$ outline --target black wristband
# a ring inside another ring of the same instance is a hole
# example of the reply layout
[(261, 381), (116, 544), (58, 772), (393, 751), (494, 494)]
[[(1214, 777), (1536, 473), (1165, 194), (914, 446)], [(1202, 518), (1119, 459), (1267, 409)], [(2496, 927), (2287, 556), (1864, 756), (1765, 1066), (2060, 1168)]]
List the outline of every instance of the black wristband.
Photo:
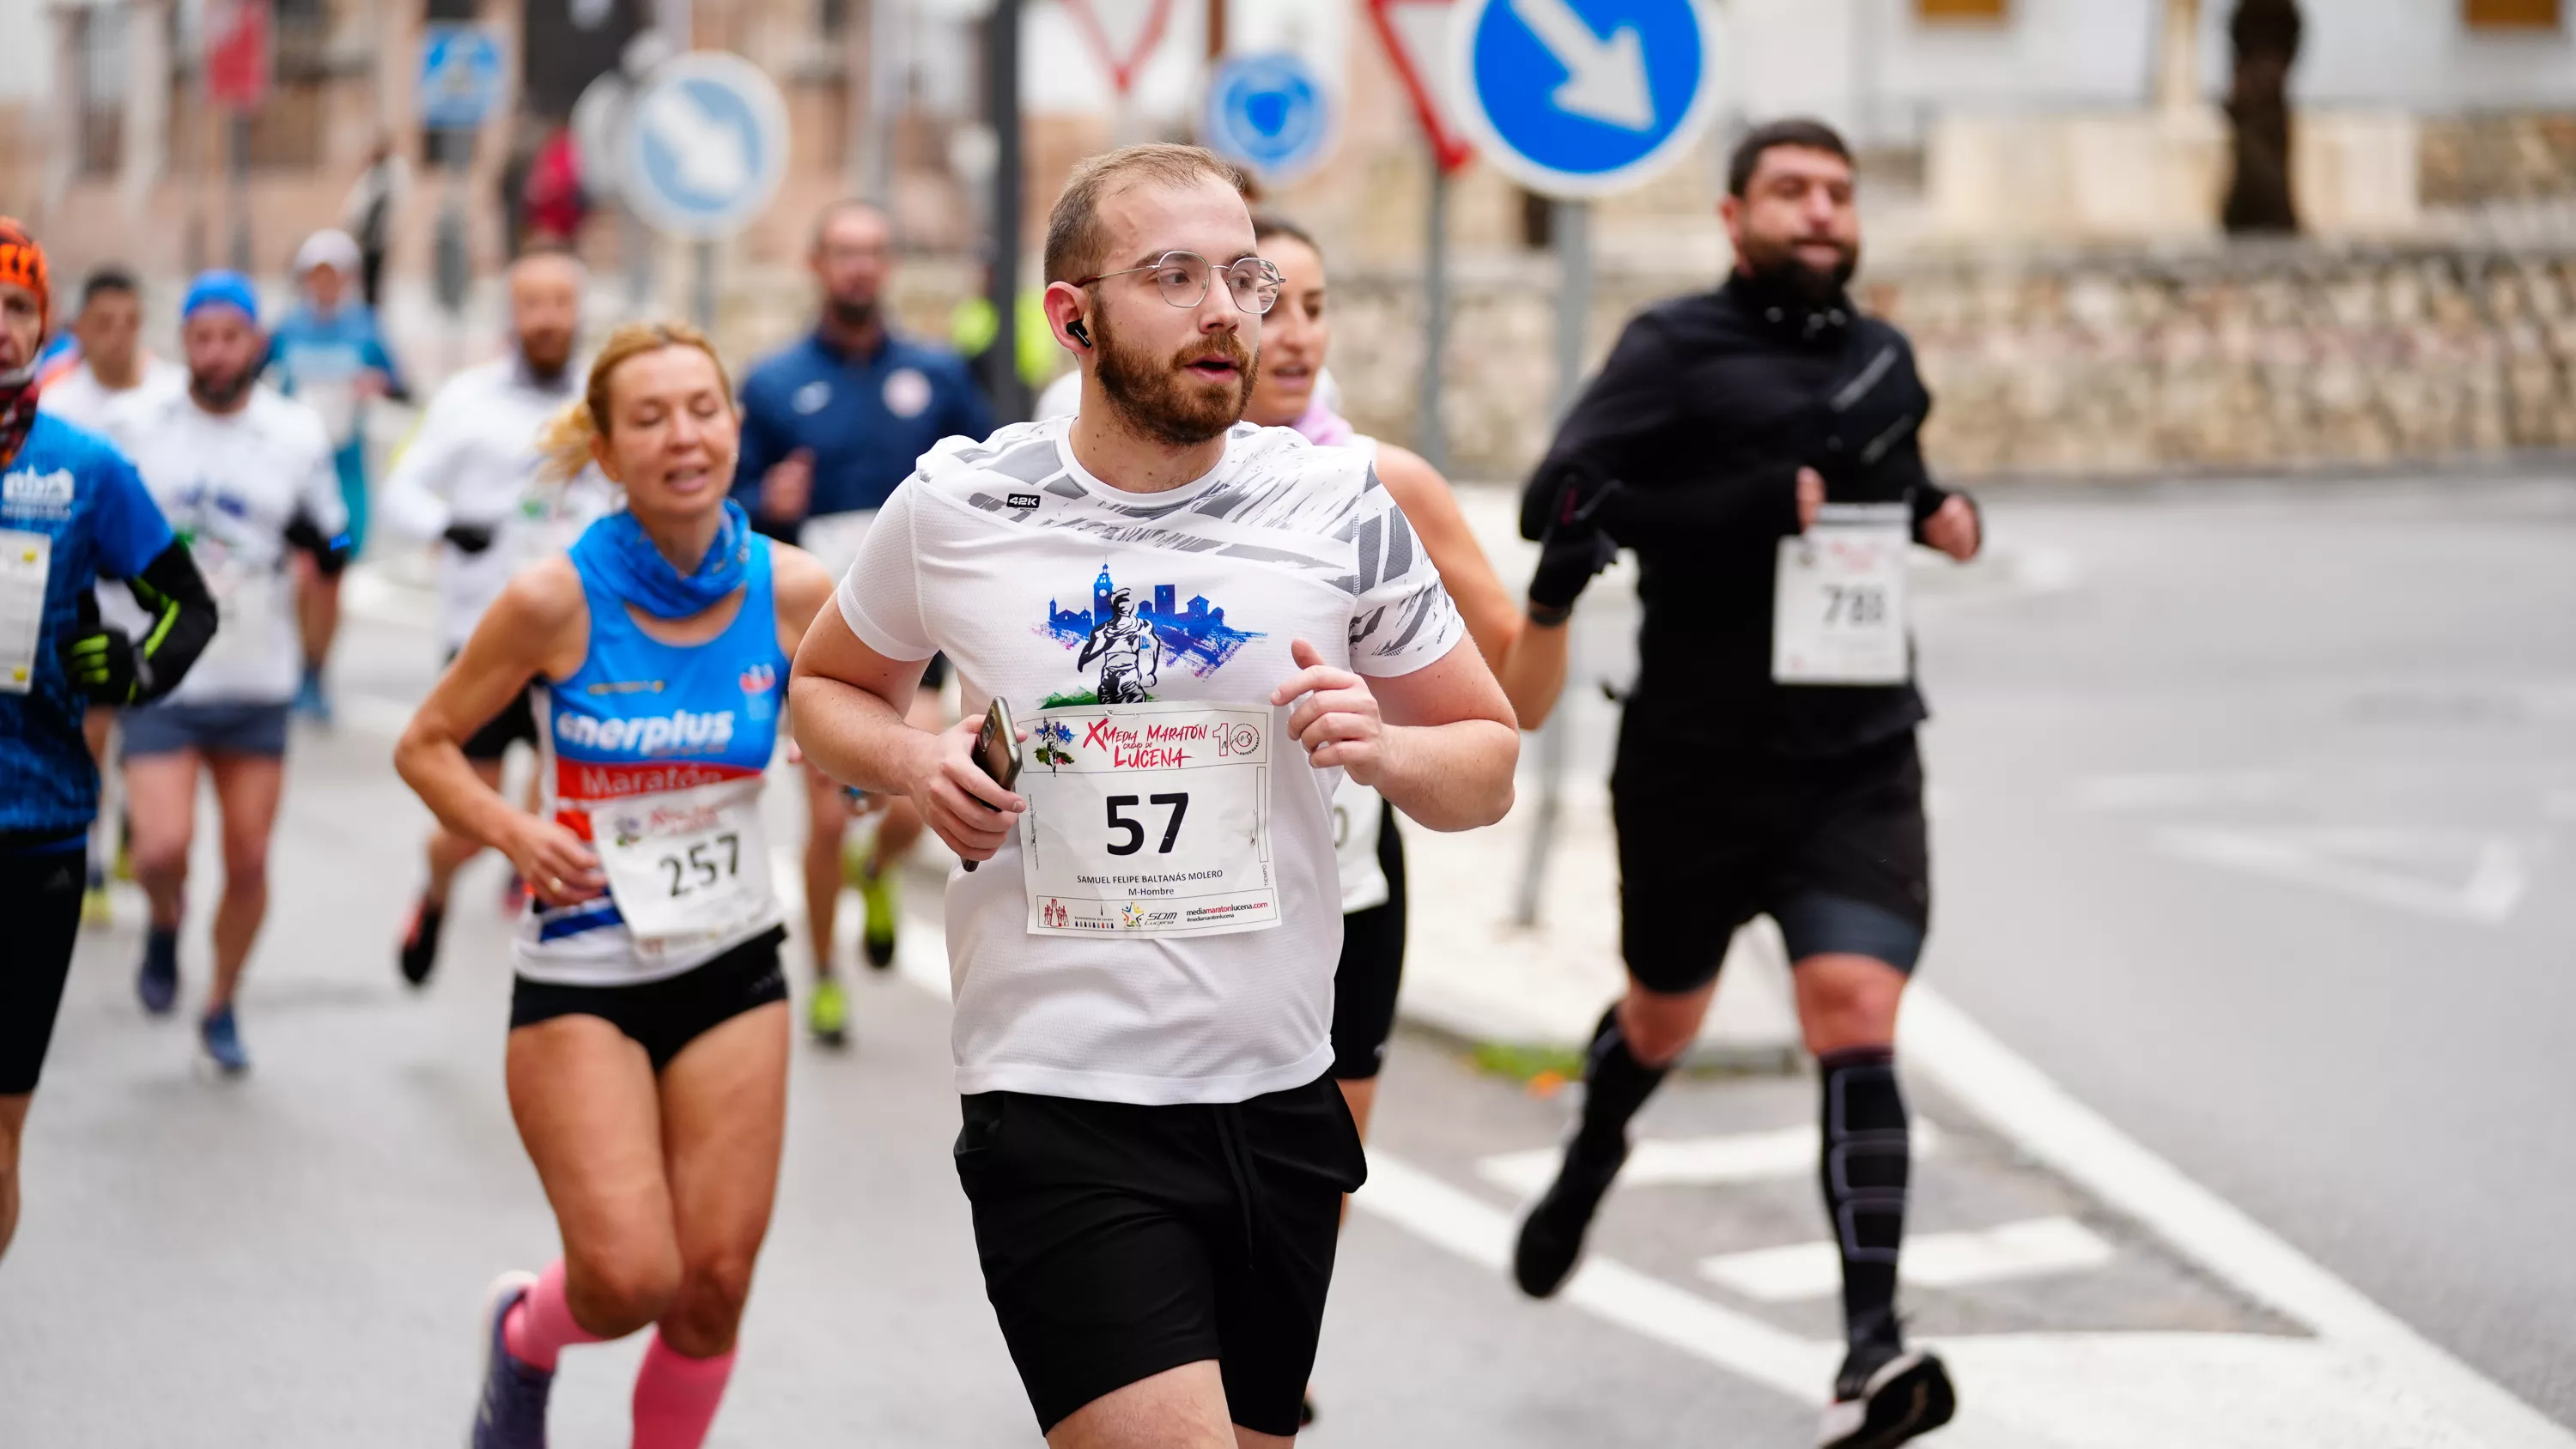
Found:
[(1533, 599), (1526, 602), (1526, 614), (1531, 622), (1541, 627), (1561, 627), (1569, 621), (1573, 610), (1572, 605), (1556, 606), (1543, 604)]

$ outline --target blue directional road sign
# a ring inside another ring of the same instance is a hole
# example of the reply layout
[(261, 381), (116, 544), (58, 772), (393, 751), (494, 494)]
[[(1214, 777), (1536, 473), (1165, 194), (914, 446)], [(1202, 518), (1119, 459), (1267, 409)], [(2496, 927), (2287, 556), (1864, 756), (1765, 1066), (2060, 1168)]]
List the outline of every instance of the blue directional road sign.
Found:
[(650, 74), (625, 110), (621, 152), (622, 196), (646, 222), (662, 232), (699, 241), (731, 236), (754, 220), (774, 198), (787, 167), (789, 139), (785, 104), (775, 84), (752, 62), (725, 52), (690, 52), (663, 63)]
[(499, 105), (503, 89), (505, 63), (500, 38), (488, 27), (462, 23), (434, 23), (424, 26), (419, 84), (420, 122), (432, 128), (465, 129), (478, 128)]
[(1485, 156), (1512, 177), (1543, 193), (1576, 199), (1622, 190), (1678, 158), (1695, 140), (1716, 109), (1721, 76), (1721, 30), (1707, 0), (1460, 0), (1452, 31), (1452, 59), (1463, 122)]
[(1220, 65), (1210, 80), (1200, 122), (1201, 136), (1212, 149), (1248, 167), (1264, 182), (1275, 185), (1290, 182), (1312, 170), (1327, 154), (1334, 138), (1335, 105), (1332, 92), (1314, 66), (1292, 51), (1233, 56)]

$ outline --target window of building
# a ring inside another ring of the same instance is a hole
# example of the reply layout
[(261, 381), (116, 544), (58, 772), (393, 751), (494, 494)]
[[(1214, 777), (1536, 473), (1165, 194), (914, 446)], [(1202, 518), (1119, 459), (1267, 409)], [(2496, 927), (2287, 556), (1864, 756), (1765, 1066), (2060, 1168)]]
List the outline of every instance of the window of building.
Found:
[(2008, 19), (2009, 0), (1915, 0), (1916, 13), (1920, 19), (1937, 22), (1952, 21), (1981, 21), (1998, 22)]
[(2562, 24), (2562, 0), (2465, 0), (2465, 21), (2470, 28), (2504, 28), (2559, 29)]
[(59, 12), (73, 29), (71, 38), (76, 74), (76, 169), (81, 175), (100, 176), (116, 174), (122, 163), (122, 126), (128, 62), (123, 8), (96, 6)]

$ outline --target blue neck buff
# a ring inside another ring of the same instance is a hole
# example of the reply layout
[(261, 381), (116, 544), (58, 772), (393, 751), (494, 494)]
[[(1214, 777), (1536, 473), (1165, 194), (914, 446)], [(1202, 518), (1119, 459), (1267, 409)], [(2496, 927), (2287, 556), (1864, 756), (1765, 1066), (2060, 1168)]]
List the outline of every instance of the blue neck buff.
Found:
[(631, 511), (620, 509), (593, 522), (573, 545), (570, 553), (578, 566), (615, 596), (660, 619), (675, 619), (700, 614), (746, 584), (752, 533), (746, 513), (731, 499), (725, 501), (723, 523), (709, 550), (694, 572), (683, 577), (661, 553)]

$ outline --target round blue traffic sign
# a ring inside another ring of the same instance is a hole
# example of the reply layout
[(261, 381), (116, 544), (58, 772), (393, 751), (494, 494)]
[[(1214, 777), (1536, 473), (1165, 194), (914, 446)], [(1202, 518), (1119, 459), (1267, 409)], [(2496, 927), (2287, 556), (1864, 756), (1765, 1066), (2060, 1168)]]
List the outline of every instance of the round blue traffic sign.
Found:
[(1694, 143), (1716, 109), (1722, 56), (1720, 23), (1705, 0), (1461, 0), (1464, 11), (1452, 25), (1452, 58), (1464, 124), (1489, 160), (1532, 189), (1566, 198), (1592, 196), (1624, 189), (1669, 164)]
[(1333, 94), (1317, 70), (1295, 52), (1273, 52), (1230, 57), (1211, 76), (1201, 118), (1201, 135), (1211, 148), (1248, 168), (1267, 184), (1284, 184), (1313, 170), (1329, 151), (1335, 134)]
[(746, 59), (723, 52), (691, 52), (658, 65), (625, 108), (621, 151), (622, 195), (647, 224), (668, 233), (699, 240), (720, 239), (741, 230), (766, 209), (782, 182), (788, 158), (788, 131), (784, 99), (767, 75)]

